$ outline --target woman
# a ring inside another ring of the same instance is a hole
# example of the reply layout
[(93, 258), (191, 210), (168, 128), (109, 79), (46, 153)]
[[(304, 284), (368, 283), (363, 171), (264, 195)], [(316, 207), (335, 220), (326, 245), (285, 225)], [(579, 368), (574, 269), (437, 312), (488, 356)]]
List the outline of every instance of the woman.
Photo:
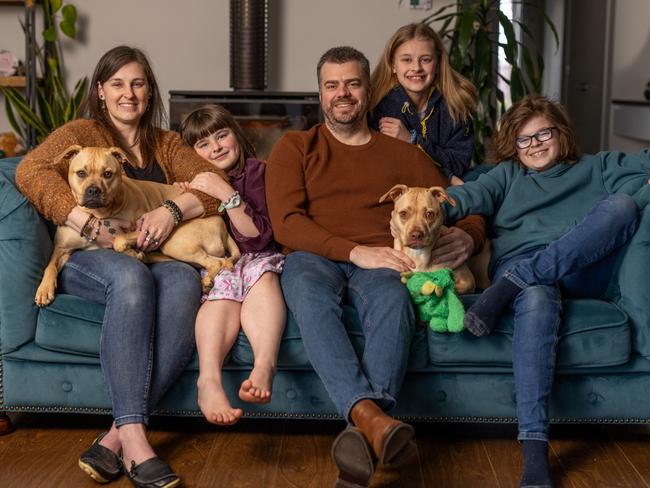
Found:
[[(79, 460), (79, 466), (98, 482), (107, 482), (117, 478), (124, 471), (135, 486), (171, 488), (181, 481), (165, 462), (157, 458), (146, 437), (147, 414), (184, 370), (194, 351), (193, 329), (201, 294), (199, 274), (189, 265), (173, 261), (149, 265), (111, 250), (114, 235), (131, 224), (109, 219), (98, 223), (97, 228), (85, 234), (94, 236), (102, 250), (75, 252), (59, 274), (58, 291), (105, 304), (100, 347), (100, 363), (111, 401), (114, 421), (109, 431), (99, 436)], [(82, 106), (86, 119), (73, 121), (58, 129), (22, 160), (15, 175), (18, 187), (44, 216), (58, 225), (66, 225), (83, 233), (89, 217), (77, 206), (67, 184), (67, 163), (56, 159), (69, 145), (119, 147), (129, 156), (129, 163), (124, 165), (124, 172), (132, 178), (169, 183), (192, 180), (197, 173), (209, 171), (225, 176), (183, 143), (178, 134), (160, 129), (165, 117), (159, 89), (147, 58), (140, 50), (121, 45), (103, 55), (94, 72), (89, 92)], [(182, 194), (169, 203), (143, 215), (137, 222), (138, 246), (145, 251), (154, 250), (168, 237), (176, 222), (215, 212), (220, 202), (200, 192), (193, 191)]]
[(647, 183), (650, 166), (650, 151), (633, 154), (602, 152), (595, 155), (580, 154), (571, 122), (564, 107), (541, 96), (529, 95), (514, 104), (504, 115), (492, 140), (497, 166), (476, 180), (447, 190), (456, 202), (456, 207), (444, 206), (449, 222), (472, 212), (492, 217), (492, 283), (466, 312), (464, 326), (472, 335), (481, 336), (490, 334), (498, 323), (503, 311), (512, 306), (514, 310), (513, 366), (519, 433), (524, 461), (521, 487), (551, 487), (552, 483), (548, 457), (549, 401), (553, 379), (562, 310), (562, 297), (600, 298), (607, 289), (617, 255), (633, 235), (637, 227), (639, 210), (647, 204), (650, 188)]

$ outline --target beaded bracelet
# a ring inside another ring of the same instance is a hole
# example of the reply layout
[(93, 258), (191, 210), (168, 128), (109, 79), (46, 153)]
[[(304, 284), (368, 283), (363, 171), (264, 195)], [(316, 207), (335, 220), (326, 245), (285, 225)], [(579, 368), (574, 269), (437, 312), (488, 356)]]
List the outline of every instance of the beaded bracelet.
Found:
[(90, 216), (82, 228), (80, 232), (80, 236), (84, 237), (87, 242), (94, 242), (100, 233), (101, 223), (97, 218), (92, 215)]
[(163, 202), (162, 206), (168, 209), (172, 216), (174, 220), (175, 225), (177, 225), (183, 221), (183, 214), (181, 210), (178, 206), (174, 201), (168, 199)]
[(88, 230), (87, 228), (89, 225), (89, 224), (94, 217), (94, 215), (92, 214), (88, 214), (88, 217), (82, 227), (81, 227), (79, 235), (82, 237), (83, 237), (87, 234)]

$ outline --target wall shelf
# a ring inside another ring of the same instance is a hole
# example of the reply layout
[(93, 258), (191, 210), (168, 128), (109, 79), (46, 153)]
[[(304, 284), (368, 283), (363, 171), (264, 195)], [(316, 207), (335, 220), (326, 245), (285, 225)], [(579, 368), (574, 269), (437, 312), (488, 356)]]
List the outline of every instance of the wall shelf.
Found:
[(21, 88), (26, 86), (26, 76), (0, 76), (0, 87), (16, 87)]

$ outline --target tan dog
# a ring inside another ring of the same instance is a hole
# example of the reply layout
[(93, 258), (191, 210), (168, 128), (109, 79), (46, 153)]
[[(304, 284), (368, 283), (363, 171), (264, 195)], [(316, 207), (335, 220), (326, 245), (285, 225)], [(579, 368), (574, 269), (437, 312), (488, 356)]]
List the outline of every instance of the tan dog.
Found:
[[(86, 148), (77, 145), (69, 147), (57, 160), (69, 160), (68, 182), (78, 204), (99, 219), (108, 218), (117, 218), (133, 222), (145, 213), (160, 207), (163, 201), (180, 195), (183, 191), (176, 186), (131, 179), (122, 175), (122, 165), (127, 159), (123, 151), (118, 148)], [(229, 234), (222, 218), (218, 216), (191, 219), (177, 226), (159, 248), (160, 253), (148, 254), (145, 261), (152, 262), (174, 259), (205, 268), (208, 274), (202, 279), (203, 292), (209, 291), (214, 278), (223, 267), (231, 268), (240, 255), (235, 242)], [(58, 274), (74, 250), (90, 250), (100, 248), (93, 242), (89, 242), (76, 231), (66, 226), (59, 226), (55, 235), (53, 252), (36, 293), (35, 301), (38, 306), (48, 305), (54, 298)], [(142, 260), (144, 254), (134, 249), (139, 231), (133, 231), (126, 234), (117, 234), (114, 243), (114, 249)]]
[[(399, 184), (392, 188), (380, 198), (379, 202), (383, 202), (389, 198), (394, 201), (394, 208), (391, 214), (391, 230), (394, 235), (394, 248), (407, 254), (416, 264), (414, 271), (435, 271), (444, 267), (432, 262), (431, 253), (438, 239), (443, 228), (443, 216), (440, 206), (440, 202), (447, 201), (450, 205), (455, 206), (455, 202), (442, 187), (435, 186), (430, 188), (414, 187)], [(475, 287), (475, 279), (467, 265), (464, 264), (453, 270), (457, 293), (471, 293)], [(412, 272), (402, 273), (403, 280), (410, 276)]]

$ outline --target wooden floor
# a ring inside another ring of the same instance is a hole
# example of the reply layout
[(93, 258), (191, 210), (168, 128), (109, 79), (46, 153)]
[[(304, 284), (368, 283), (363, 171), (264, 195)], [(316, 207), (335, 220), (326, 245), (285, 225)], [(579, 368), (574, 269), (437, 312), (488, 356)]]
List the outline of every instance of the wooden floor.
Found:
[[(159, 455), (169, 462), (182, 478), (186, 487), (263, 488), (295, 487), (306, 488), (332, 487), (337, 474), (329, 453), (331, 443), (344, 424), (338, 422), (279, 420), (245, 420), (227, 430), (209, 426), (199, 419), (157, 418), (152, 420), (150, 438)], [(416, 424), (418, 453), (398, 469), (379, 468), (371, 487), (432, 487), (518, 487), (521, 459), (513, 425), (435, 424)], [(108, 417), (52, 414), (9, 414), (18, 430), (0, 438), (0, 488), (98, 487), (77, 466), (78, 455), (110, 421)], [(553, 426), (551, 460), (556, 487), (592, 488), (597, 487), (650, 487), (650, 428), (646, 426)], [(131, 486), (124, 477), (108, 486), (118, 488)]]

